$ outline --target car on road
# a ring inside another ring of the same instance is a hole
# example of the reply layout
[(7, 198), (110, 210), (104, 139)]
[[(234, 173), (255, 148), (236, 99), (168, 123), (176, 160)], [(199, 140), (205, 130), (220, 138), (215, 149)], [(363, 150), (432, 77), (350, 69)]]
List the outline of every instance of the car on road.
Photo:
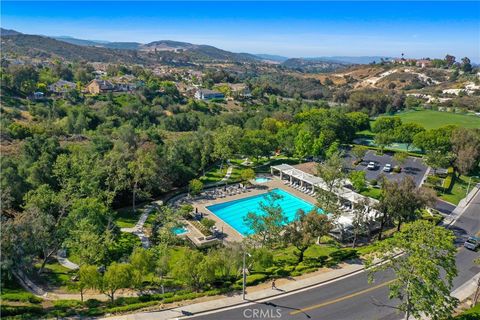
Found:
[(390, 172), (392, 171), (392, 167), (391, 164), (387, 164), (389, 163), (385, 164), (384, 168), (383, 169), (384, 172)]
[(372, 161), (373, 162), (369, 162), (367, 166), (367, 169), (372, 170), (376, 169), (376, 166), (374, 162)]
[(480, 238), (478, 237), (471, 236), (465, 241), (464, 246), (465, 248), (476, 251), (480, 246)]

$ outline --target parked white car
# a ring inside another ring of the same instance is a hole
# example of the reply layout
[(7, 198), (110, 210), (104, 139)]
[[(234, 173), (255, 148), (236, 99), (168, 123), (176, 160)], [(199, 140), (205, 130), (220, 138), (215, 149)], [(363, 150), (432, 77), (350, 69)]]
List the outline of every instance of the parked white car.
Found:
[(369, 162), (367, 166), (367, 169), (372, 170), (376, 169), (376, 164), (373, 162)]
[(390, 172), (392, 171), (392, 167), (391, 164), (386, 164), (383, 169), (384, 172)]

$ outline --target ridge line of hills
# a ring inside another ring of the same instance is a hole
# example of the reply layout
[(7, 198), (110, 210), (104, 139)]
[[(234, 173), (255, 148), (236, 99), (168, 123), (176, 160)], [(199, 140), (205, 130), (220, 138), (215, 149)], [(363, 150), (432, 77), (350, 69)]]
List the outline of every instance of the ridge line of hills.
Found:
[(224, 61), (242, 63), (248, 62), (273, 63), (289, 69), (308, 72), (317, 72), (330, 71), (346, 67), (353, 64), (366, 64), (381, 58), (389, 58), (376, 56), (356, 57), (339, 56), (308, 58), (290, 58), (278, 55), (262, 54), (238, 53), (223, 50), (213, 46), (169, 40), (161, 40), (143, 44), (139, 42), (112, 42), (100, 40), (91, 40), (79, 39), (68, 36), (61, 36), (53, 37), (49, 36), (24, 34), (15, 30), (0, 28), (2, 46), (5, 53), (11, 52), (17, 54), (37, 58), (61, 57), (67, 60), (83, 60), (101, 62), (115, 62), (144, 64), (159, 63), (169, 63), (177, 65), (185, 65), (206, 62)]

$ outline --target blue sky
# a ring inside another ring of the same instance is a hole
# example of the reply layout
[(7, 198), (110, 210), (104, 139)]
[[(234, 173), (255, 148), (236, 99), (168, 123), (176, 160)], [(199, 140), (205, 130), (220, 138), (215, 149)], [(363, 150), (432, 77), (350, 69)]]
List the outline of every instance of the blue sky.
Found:
[(165, 39), (212, 45), (236, 52), (267, 53), (284, 55), (289, 57), (343, 55), (353, 56), (366, 55), (398, 56), (403, 52), (409, 57), (444, 57), (447, 52), (458, 57), (468, 56), (476, 62), (480, 62), (480, 2), (400, 2), (388, 1), (366, 2), (255, 2), (152, 2), (125, 1), (89, 2), (60, 1), (50, 2), (2, 1), (1, 27), (14, 29), (25, 33), (51, 35), (66, 35), (84, 39), (148, 42)]

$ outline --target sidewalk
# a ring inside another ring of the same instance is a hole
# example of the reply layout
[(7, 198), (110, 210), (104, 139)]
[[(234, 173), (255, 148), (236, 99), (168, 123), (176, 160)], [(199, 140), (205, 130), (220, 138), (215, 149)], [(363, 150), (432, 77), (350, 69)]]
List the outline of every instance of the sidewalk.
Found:
[(181, 317), (215, 310), (249, 303), (252, 301), (256, 301), (283, 295), (324, 283), (338, 279), (360, 271), (364, 269), (364, 265), (357, 263), (345, 264), (340, 268), (334, 269), (306, 278), (298, 280), (287, 280), (287, 282), (282, 284), (277, 284), (278, 290), (266, 289), (253, 292), (249, 294), (247, 289), (246, 301), (242, 300), (242, 295), (240, 294), (233, 296), (177, 307), (170, 309), (155, 311), (140, 312), (133, 314), (112, 316), (101, 319), (136, 320), (142, 320), (153, 319), (160, 320), (173, 319)]
[(448, 226), (453, 224), (462, 214), (470, 202), (476, 195), (479, 191), (480, 189), (479, 184), (472, 189), (466, 197), (461, 200), (457, 206), (448, 217), (444, 218), (443, 225)]

